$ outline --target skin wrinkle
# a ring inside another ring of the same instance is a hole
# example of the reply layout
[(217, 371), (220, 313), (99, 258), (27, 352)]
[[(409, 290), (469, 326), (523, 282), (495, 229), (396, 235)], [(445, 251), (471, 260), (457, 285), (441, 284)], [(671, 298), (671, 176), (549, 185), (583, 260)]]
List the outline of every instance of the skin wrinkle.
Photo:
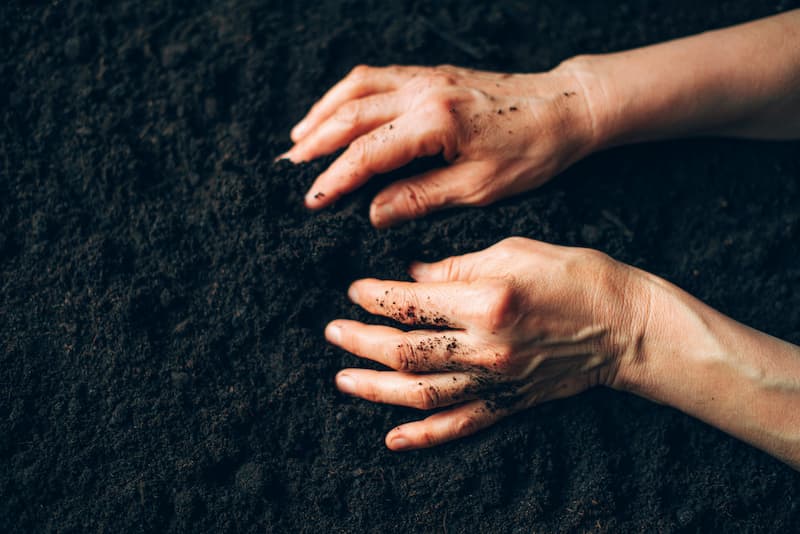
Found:
[(568, 60), (559, 65), (556, 70), (562, 70), (570, 74), (580, 89), (580, 95), (587, 112), (589, 119), (590, 145), (596, 148), (599, 144), (598, 140), (601, 138), (599, 131), (599, 113), (595, 110), (595, 106), (589, 95), (592, 95), (594, 91), (598, 91), (603, 101), (608, 101), (607, 89), (603, 85), (597, 86), (593, 85), (590, 91), (589, 85), (583, 78), (586, 76), (591, 76), (590, 72), (581, 68), (579, 60), (574, 59)]

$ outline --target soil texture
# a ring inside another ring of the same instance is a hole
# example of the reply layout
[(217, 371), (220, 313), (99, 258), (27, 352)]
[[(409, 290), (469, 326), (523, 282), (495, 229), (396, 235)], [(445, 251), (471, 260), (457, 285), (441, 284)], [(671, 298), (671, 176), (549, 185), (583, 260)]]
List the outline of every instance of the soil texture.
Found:
[(481, 249), (511, 235), (596, 248), (676, 283), (737, 320), (800, 344), (800, 144), (701, 139), (626, 147), (594, 155), (534, 192), (486, 208), (452, 210), (385, 231), (370, 228), (366, 210), (380, 184), (435, 163), (426, 160), (377, 180), (317, 215), (302, 208), (304, 190), (332, 159), (297, 166), (272, 160), (289, 146), (288, 130), (320, 95), (356, 64), (452, 64), (502, 71), (543, 71), (578, 53), (615, 51), (716, 28), (797, 7), (798, 2), (576, 2), (346, 1), (170, 0), (159, 2), (56, 0), (4, 3), (0, 10), (0, 530), (8, 532), (560, 532), (794, 531), (800, 523), (800, 473), (689, 416), (635, 397), (601, 388), (516, 415), (473, 437), (431, 450), (399, 454), (385, 449), (382, 436), (395, 425), (422, 416), (414, 410), (377, 405), (339, 395), (332, 382), (337, 370), (363, 362), (324, 343), (323, 326), (336, 316), (373, 320), (346, 300), (345, 287), (359, 276), (406, 279), (406, 264)]

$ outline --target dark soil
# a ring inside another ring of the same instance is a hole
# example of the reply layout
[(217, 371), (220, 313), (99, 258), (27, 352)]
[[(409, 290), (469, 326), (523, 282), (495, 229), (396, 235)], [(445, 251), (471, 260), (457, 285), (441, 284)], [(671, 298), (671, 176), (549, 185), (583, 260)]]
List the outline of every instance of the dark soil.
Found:
[(333, 317), (369, 318), (347, 302), (344, 290), (354, 278), (369, 276), (405, 279), (406, 263), (480, 249), (513, 234), (564, 244), (590, 246), (668, 278), (738, 320), (800, 344), (800, 143), (694, 140), (622, 148), (590, 157), (541, 190), (482, 210), (456, 209), (384, 232), (368, 225), (367, 205), (380, 180), (320, 214), (307, 213), (300, 203), (306, 188), (329, 160), (299, 167), (271, 160), (288, 146), (288, 130), (314, 100), (357, 63), (449, 63), (514, 72), (547, 69), (575, 53), (610, 51), (676, 37), (788, 9), (798, 2), (624, 2), (503, 2), (475, 8), (471, 2), (261, 2), (254, 0), (134, 2), (56, 1), (3, 3), (0, 14), (0, 530), (11, 532), (458, 531), (792, 531), (800, 522), (800, 474), (770, 457), (670, 408), (603, 388), (519, 414), (471, 438), (432, 450), (399, 454), (384, 449), (383, 434), (395, 424), (420, 417), (419, 412), (344, 398), (332, 385), (336, 370), (362, 362), (324, 343), (321, 329)]

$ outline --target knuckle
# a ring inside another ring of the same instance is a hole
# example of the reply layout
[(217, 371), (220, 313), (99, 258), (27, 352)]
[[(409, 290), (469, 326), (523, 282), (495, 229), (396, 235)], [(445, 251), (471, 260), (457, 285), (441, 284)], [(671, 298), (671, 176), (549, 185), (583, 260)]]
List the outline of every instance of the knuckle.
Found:
[(454, 75), (446, 69), (440, 70), (435, 70), (428, 76), (429, 80), (431, 86), (440, 87), (445, 87), (452, 86), (456, 84), (456, 79)]
[(393, 291), (398, 291), (397, 297), (397, 301), (399, 305), (403, 306), (407, 310), (415, 310), (418, 306), (418, 300), (416, 295), (414, 291), (409, 287), (403, 287), (399, 291), (395, 288)]
[(400, 199), (402, 203), (401, 208), (408, 214), (416, 217), (425, 214), (428, 209), (429, 203), (426, 192), (423, 187), (415, 184), (407, 183), (399, 186), (400, 188), (399, 193), (396, 198)]
[(605, 278), (612, 263), (609, 256), (604, 253), (594, 249), (584, 248), (575, 248), (570, 250), (563, 260), (563, 270), (568, 276), (578, 277), (584, 272), (592, 272), (594, 277), (598, 279)]
[(446, 71), (430, 70), (422, 74), (411, 79), (408, 83), (408, 88), (415, 91), (419, 91), (423, 93), (430, 93), (440, 89), (454, 86), (456, 83), (456, 77)]
[(371, 146), (369, 140), (364, 137), (360, 137), (351, 143), (350, 147), (348, 149), (348, 156), (353, 163), (357, 165), (364, 165), (370, 161)]
[(494, 257), (503, 262), (507, 262), (519, 257), (520, 251), (530, 250), (531, 245), (535, 243), (535, 241), (525, 238), (515, 236), (506, 238), (499, 242), (495, 246), (496, 248), (493, 252)]
[(513, 325), (516, 321), (517, 308), (516, 303), (516, 292), (508, 281), (499, 281), (489, 287), (489, 294), (486, 298), (486, 309), (485, 318), (489, 329), (493, 331), (504, 329)]
[(441, 266), (443, 274), (446, 280), (457, 280), (460, 276), (460, 265), (458, 261), (455, 257), (449, 257), (442, 261)]
[(337, 110), (334, 116), (336, 120), (351, 126), (356, 124), (359, 122), (361, 115), (361, 107), (356, 100), (344, 104)]
[(529, 242), (529, 240), (525, 238), (517, 236), (514, 236), (503, 239), (499, 244), (502, 246), (511, 249), (515, 249), (519, 248), (523, 246)]
[(442, 121), (448, 124), (456, 122), (456, 106), (458, 103), (458, 99), (453, 95), (445, 91), (439, 91), (433, 95), (432, 100), (433, 112), (439, 115)]
[(411, 401), (412, 405), (420, 409), (427, 410), (433, 409), (439, 406), (440, 396), (437, 388), (425, 381), (423, 381), (414, 386), (414, 388), (411, 392)]
[(413, 95), (418, 95), (425, 92), (429, 87), (428, 79), (426, 75), (415, 75), (408, 80), (404, 85), (403, 89), (409, 92)]
[(474, 433), (478, 430), (478, 423), (473, 417), (465, 416), (458, 419), (455, 423), (455, 435), (460, 436), (465, 436), (470, 435)]
[(396, 369), (400, 371), (409, 371), (416, 370), (419, 365), (419, 357), (413, 345), (406, 340), (405, 340), (396, 345), (396, 346), (388, 356), (387, 361), (396, 361)]
[(363, 81), (369, 74), (372, 69), (370, 66), (363, 64), (359, 64), (353, 67), (347, 77), (352, 81)]
[(381, 402), (382, 398), (380, 392), (376, 389), (374, 385), (368, 383), (363, 386), (363, 388), (360, 393), (363, 398), (371, 402)]

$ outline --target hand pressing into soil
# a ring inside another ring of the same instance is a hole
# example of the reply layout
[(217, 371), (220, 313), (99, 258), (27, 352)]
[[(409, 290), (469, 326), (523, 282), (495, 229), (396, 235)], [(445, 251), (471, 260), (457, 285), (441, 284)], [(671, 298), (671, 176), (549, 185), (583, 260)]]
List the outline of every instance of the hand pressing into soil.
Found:
[(369, 400), (429, 410), (450, 407), (432, 416), (394, 429), (385, 439), (389, 448), (399, 450), (427, 447), (465, 436), (494, 423), (502, 417), (546, 401), (573, 395), (598, 384), (613, 385), (621, 366), (627, 366), (638, 353), (646, 331), (648, 299), (642, 273), (593, 250), (561, 247), (521, 238), (509, 238), (483, 251), (430, 264), (414, 263), (409, 270), (416, 283), (370, 280), (359, 280), (350, 287), (349, 298), (370, 312), (412, 325), (434, 325), (445, 330), (417, 329), (409, 331), (345, 320), (331, 321), (326, 330), (327, 340), (359, 356), (375, 360), (396, 370), (385, 372), (360, 369), (344, 369), (335, 379), (340, 390)]
[(705, 135), (785, 139), (800, 137), (800, 18), (800, 9), (746, 24), (633, 50), (611, 54), (575, 56), (548, 72), (533, 74), (502, 74), (451, 67), (358, 67), (332, 88), (290, 133), (295, 144), (284, 156), (294, 162), (307, 161), (347, 146), (345, 152), (315, 181), (305, 199), (310, 209), (322, 208), (365, 183), (372, 175), (391, 171), (418, 157), (442, 154), (450, 165), (390, 185), (376, 196), (369, 211), (372, 224), (381, 228), (449, 206), (489, 204), (501, 198), (539, 186), (566, 167), (595, 150), (628, 143), (684, 136)]
[(358, 66), (314, 105), (306, 117), (291, 131), (295, 144), (283, 157), (295, 162), (308, 161), (349, 145), (347, 149), (314, 183), (305, 197), (308, 208), (321, 209), (365, 183), (374, 174), (389, 172), (419, 157), (442, 154), (450, 165), (390, 185), (375, 197), (369, 215), (374, 226), (384, 227), (449, 206), (483, 205), (540, 185), (594, 148), (591, 114), (582, 87), (567, 70), (540, 74), (497, 74), (448, 66), (432, 67), (393, 66), (382, 68)]
[(425, 409), (445, 409), (424, 419), (396, 427), (386, 437), (387, 446), (398, 451), (432, 446), (472, 434), (506, 416), (543, 402), (576, 394), (602, 384), (676, 407), (758, 447), (800, 469), (800, 348), (749, 328), (717, 312), (666, 281), (592, 250), (557, 246), (522, 238), (509, 238), (486, 250), (429, 264), (414, 263), (409, 270), (415, 282), (359, 280), (350, 287), (349, 298), (368, 311), (410, 325), (439, 327), (407, 330), (337, 319), (326, 327), (326, 339), (346, 350), (390, 367), (393, 371), (345, 369), (335, 378), (340, 391), (373, 401)]

